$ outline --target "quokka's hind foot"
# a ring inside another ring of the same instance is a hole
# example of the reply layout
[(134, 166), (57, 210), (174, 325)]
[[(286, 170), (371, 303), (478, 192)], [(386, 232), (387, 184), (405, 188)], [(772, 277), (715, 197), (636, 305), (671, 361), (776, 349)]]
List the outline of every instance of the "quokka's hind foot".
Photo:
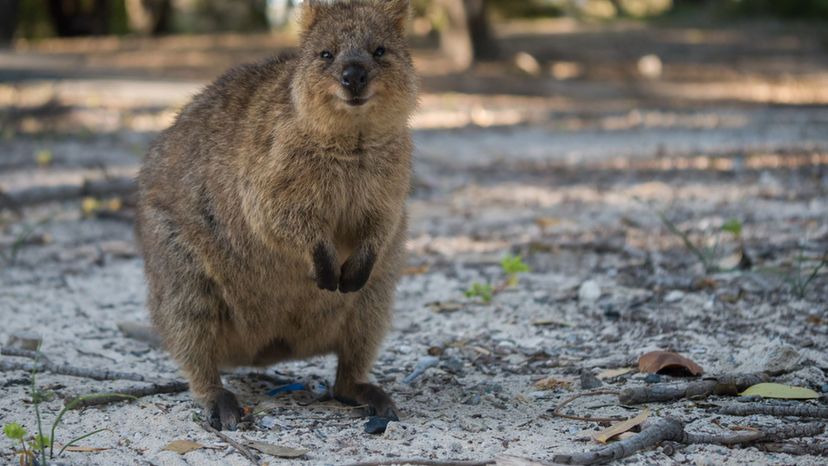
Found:
[(214, 393), (205, 404), (209, 423), (214, 428), (218, 430), (235, 430), (242, 417), (242, 410), (235, 395), (227, 389), (221, 388)]

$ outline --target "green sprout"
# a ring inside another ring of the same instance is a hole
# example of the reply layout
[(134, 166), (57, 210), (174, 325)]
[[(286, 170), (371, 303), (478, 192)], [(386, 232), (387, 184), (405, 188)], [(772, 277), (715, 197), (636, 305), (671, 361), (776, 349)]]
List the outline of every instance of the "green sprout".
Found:
[(528, 272), (530, 271), (529, 266), (523, 262), (522, 258), (519, 256), (509, 254), (501, 260), (501, 265), (503, 272), (507, 275), (506, 284), (508, 286), (515, 286), (518, 281), (518, 274)]
[(492, 286), (489, 283), (483, 284), (476, 282), (472, 284), (470, 289), (465, 292), (466, 297), (472, 298), (479, 297), (485, 303), (491, 302), (494, 290)]

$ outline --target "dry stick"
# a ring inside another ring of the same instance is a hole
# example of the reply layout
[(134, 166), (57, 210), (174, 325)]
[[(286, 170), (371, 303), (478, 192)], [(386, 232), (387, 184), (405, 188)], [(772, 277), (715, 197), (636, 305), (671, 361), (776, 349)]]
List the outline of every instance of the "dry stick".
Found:
[(96, 380), (122, 380), (145, 381), (152, 381), (140, 374), (115, 371), (104, 369), (97, 369), (81, 368), (64, 364), (57, 364), (46, 361), (35, 363), (22, 362), (5, 360), (0, 360), (0, 371), (20, 370), (30, 372), (49, 372), (55, 374), (67, 375), (77, 377), (88, 378)]
[(353, 463), (345, 466), (380, 466), (403, 465), (430, 466), (483, 466), (492, 465), (498, 462), (494, 460), (474, 461), (443, 461), (419, 459), (396, 459), (394, 460), (387, 460), (372, 462)]
[(799, 437), (809, 437), (817, 435), (823, 432), (825, 425), (818, 423), (803, 424), (771, 429), (718, 434), (697, 434), (685, 432), (684, 425), (680, 420), (673, 418), (662, 418), (646, 424), (640, 433), (630, 438), (588, 452), (556, 455), (553, 459), (554, 463), (588, 465), (605, 463), (629, 456), (635, 453), (655, 446), (664, 441), (673, 441), (685, 444), (708, 444), (727, 445), (748, 444), (758, 442), (778, 442), (785, 439)]
[(765, 443), (754, 446), (763, 452), (780, 453), (795, 455), (805, 455), (824, 456), (828, 457), (828, 443), (814, 444), (816, 443)]
[(729, 375), (687, 383), (667, 384), (658, 384), (627, 388), (621, 391), (619, 395), (619, 401), (623, 404), (638, 404), (678, 400), (683, 398), (696, 399), (705, 398), (711, 395), (735, 395), (749, 387), (769, 380), (768, 374)]
[(119, 195), (124, 196), (133, 194), (136, 188), (135, 178), (120, 176), (108, 178), (84, 180), (82, 184), (68, 184), (52, 186), (35, 186), (15, 191), (5, 192), (0, 197), (0, 209), (7, 206), (11, 210), (19, 212), (21, 207), (42, 203), (57, 201), (64, 201), (68, 199), (77, 198), (88, 196), (99, 197)]
[(574, 395), (566, 399), (557, 405), (553, 412), (553, 415), (563, 418), (575, 420), (595, 422), (613, 422), (622, 421), (626, 419), (617, 417), (611, 418), (584, 417), (564, 414), (560, 412), (566, 405), (579, 398), (588, 396), (607, 395), (617, 395), (620, 393), (616, 390), (598, 390), (596, 391), (586, 392)]
[[(92, 406), (95, 406), (124, 401), (128, 401), (132, 398), (126, 398), (121, 395), (129, 395), (130, 397), (139, 398), (152, 395), (159, 394), (180, 393), (188, 390), (188, 384), (180, 381), (169, 381), (167, 382), (159, 382), (148, 385), (138, 385), (120, 389), (115, 393), (110, 396), (103, 396), (77, 401), (72, 409), (80, 409)], [(72, 397), (67, 397), (64, 401), (64, 405), (68, 406), (76, 400), (91, 394), (85, 394)]]
[(781, 417), (791, 416), (794, 417), (803, 417), (828, 419), (828, 407), (818, 406), (806, 404), (788, 405), (777, 405), (758, 403), (739, 403), (724, 406), (719, 409), (719, 414), (738, 416), (747, 416), (759, 414)]
[(35, 360), (42, 362), (49, 362), (48, 358), (42, 353), (38, 351), (6, 346), (2, 346), (4, 347), (0, 347), (0, 355), (18, 357), (23, 357)]
[(247, 448), (228, 436), (224, 434), (220, 431), (214, 428), (206, 422), (200, 424), (203, 429), (214, 434), (233, 447), (253, 464), (258, 466), (260, 464), (259, 457)]

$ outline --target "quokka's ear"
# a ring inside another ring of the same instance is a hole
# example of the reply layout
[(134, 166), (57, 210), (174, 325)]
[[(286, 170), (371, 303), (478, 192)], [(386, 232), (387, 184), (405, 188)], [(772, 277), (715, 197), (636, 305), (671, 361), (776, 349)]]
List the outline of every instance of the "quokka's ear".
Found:
[(405, 30), (410, 13), (410, 0), (378, 0), (378, 2), (382, 8), (391, 18), (394, 22), (395, 27), (402, 32)]
[(301, 32), (305, 32), (312, 28), (318, 19), (320, 11), (324, 5), (324, 0), (304, 0), (302, 4), (298, 18), (299, 25)]

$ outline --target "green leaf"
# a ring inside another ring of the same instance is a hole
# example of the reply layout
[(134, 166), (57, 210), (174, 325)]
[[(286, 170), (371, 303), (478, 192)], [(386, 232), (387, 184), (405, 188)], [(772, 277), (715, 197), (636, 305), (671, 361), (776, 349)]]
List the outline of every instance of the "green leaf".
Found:
[(10, 439), (15, 441), (19, 441), (26, 437), (27, 433), (26, 429), (19, 424), (20, 423), (14, 423), (4, 424), (3, 431), (6, 437)]
[(51, 439), (47, 436), (39, 434), (34, 436), (33, 445), (34, 449), (39, 450), (45, 450), (46, 448), (50, 448), (52, 444)]
[(741, 396), (760, 396), (766, 398), (789, 399), (819, 399), (819, 393), (803, 387), (796, 387), (774, 383), (761, 383), (752, 386), (738, 394)]
[(472, 285), (470, 289), (466, 291), (465, 296), (471, 298), (476, 297), (480, 297), (483, 302), (488, 303), (491, 301), (493, 293), (493, 287), (489, 284), (483, 284), (475, 282)]
[(501, 261), (501, 265), (504, 272), (509, 275), (517, 274), (518, 273), (529, 272), (530, 270), (529, 266), (525, 264), (520, 256), (510, 255), (506, 255)]
[(740, 237), (742, 232), (742, 224), (739, 220), (731, 219), (722, 225), (721, 230), (725, 232), (731, 233), (734, 237)]

